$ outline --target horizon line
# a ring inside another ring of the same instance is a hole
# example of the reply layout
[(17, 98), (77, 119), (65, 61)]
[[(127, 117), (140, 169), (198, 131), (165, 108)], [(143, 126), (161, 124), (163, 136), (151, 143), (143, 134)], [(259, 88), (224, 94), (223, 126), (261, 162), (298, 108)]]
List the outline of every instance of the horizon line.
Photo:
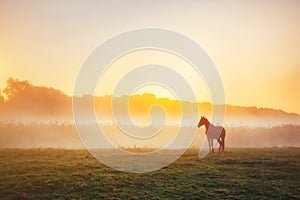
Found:
[[(7, 80), (12, 79), (22, 82), (28, 81), (31, 86), (35, 87), (39, 87), (43, 88), (52, 89), (62, 92), (65, 95), (71, 98), (78, 98), (86, 96), (91, 96), (95, 98), (100, 97), (105, 98), (106, 96), (110, 96), (114, 98), (120, 98), (124, 96), (130, 97), (134, 96), (138, 96), (149, 95), (154, 96), (155, 99), (163, 99), (171, 101), (187, 102), (190, 103), (202, 104), (206, 103), (211, 105), (212, 106), (216, 106), (221, 105), (237, 107), (252, 108), (260, 109), (273, 110), (282, 111), (289, 114), (293, 114), (300, 115), (300, 114), (295, 111), (287, 111), (281, 108), (267, 107), (263, 106), (251, 105), (239, 105), (225, 102), (225, 104), (214, 104), (211, 102), (205, 101), (199, 102), (195, 102), (188, 100), (173, 99), (168, 97), (159, 97), (152, 93), (140, 93), (128, 95), (124, 94), (120, 96), (114, 96), (111, 94), (100, 95), (88, 94), (83, 94), (78, 96), (73, 94), (70, 94), (64, 91), (59, 88), (51, 87), (53, 86), (37, 85), (33, 84), (30, 80), (25, 79), (21, 80), (17, 78), (9, 77), (8, 76)], [(7, 86), (2, 90), (0, 88), (0, 97), (2, 96), (6, 101), (7, 99), (7, 95), (3, 95), (2, 91), (6, 88)]]

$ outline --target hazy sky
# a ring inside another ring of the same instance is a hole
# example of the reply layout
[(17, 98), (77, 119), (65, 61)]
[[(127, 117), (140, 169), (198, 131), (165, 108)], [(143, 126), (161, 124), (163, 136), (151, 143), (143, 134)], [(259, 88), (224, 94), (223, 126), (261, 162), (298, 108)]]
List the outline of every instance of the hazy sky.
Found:
[[(25, 1), (17, 0), (0, 0), (0, 89), (4, 88), (8, 77), (30, 80), (33, 84), (51, 86), (60, 89), (68, 94), (72, 94), (75, 80), (81, 65), (93, 49), (99, 44), (112, 36), (128, 30), (146, 27), (167, 28), (181, 33), (189, 37), (202, 46), (218, 68), (224, 84), (227, 103), (237, 105), (279, 108), (289, 112), (300, 112), (300, 1), (296, 0), (262, 0), (200, 1), (182, 1), (166, 0), (162, 1), (124, 0), (116, 1), (110, 0), (104, 1), (48, 0), (29, 0)], [(207, 100), (204, 96), (203, 100)]]

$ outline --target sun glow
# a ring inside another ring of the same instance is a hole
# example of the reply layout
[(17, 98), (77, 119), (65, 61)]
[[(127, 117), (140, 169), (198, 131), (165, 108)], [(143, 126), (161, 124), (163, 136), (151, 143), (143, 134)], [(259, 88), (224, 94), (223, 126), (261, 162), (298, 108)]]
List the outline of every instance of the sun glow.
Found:
[[(0, 5), (0, 89), (6, 88), (6, 79), (11, 77), (29, 81), (36, 85), (42, 85), (60, 89), (68, 95), (72, 95), (77, 75), (83, 62), (97, 45), (117, 34), (134, 29), (146, 27), (166, 28), (186, 35), (203, 47), (218, 69), (223, 81), (226, 95), (226, 102), (233, 105), (267, 107), (281, 109), (290, 112), (300, 113), (300, 80), (297, 76), (300, 72), (300, 44), (299, 1), (289, 1), (279, 0), (271, 3), (255, 0), (250, 2), (242, 1), (219, 2), (193, 1), (187, 3), (183, 1), (173, 1), (171, 8), (167, 2), (159, 3), (141, 2), (135, 6), (131, 6), (125, 1), (114, 3), (100, 1), (72, 3), (68, 1), (56, 2), (42, 1), (38, 2), (28, 1), (11, 1), (1, 0)], [(194, 77), (195, 73), (190, 71), (190, 66), (178, 57), (165, 52), (140, 51), (129, 54), (117, 60), (107, 72), (95, 94), (100, 95), (111, 94), (119, 78), (135, 67), (146, 64), (162, 64), (173, 68), (185, 77), (194, 88), (197, 100), (201, 102), (211, 100), (204, 81), (200, 78)], [(172, 97), (168, 94), (157, 88), (146, 87), (142, 92), (149, 92), (148, 89), (160, 96)]]
[[(177, 56), (171, 53), (165, 51), (159, 50), (141, 50), (139, 51), (135, 51), (125, 55), (114, 61), (105, 72), (100, 79), (96, 93), (96, 95), (100, 96), (111, 95), (121, 78), (131, 71), (141, 66), (149, 65), (154, 64), (158, 64), (169, 68), (182, 76), (186, 80), (193, 91), (197, 102), (210, 101), (210, 95), (205, 83), (201, 76), (191, 65), (184, 60)], [(181, 83), (179, 81), (176, 85), (168, 86), (158, 85), (155, 83), (150, 83), (142, 86), (138, 88), (133, 88), (131, 94), (123, 94), (125, 95), (151, 93), (157, 96), (172, 99), (178, 99), (174, 93), (169, 88), (175, 87), (179, 87)], [(164, 74), (150, 74), (155, 76), (164, 76)], [(188, 96), (186, 96), (186, 99), (180, 99), (183, 100), (188, 100), (192, 99)], [(149, 74), (145, 74), (145, 76), (149, 75)]]

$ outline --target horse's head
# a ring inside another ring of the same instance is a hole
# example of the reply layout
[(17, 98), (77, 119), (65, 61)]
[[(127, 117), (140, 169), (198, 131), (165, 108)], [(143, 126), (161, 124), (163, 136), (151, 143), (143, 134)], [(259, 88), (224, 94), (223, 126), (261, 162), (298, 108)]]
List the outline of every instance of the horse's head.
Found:
[(207, 120), (208, 119), (203, 116), (201, 116), (201, 118), (198, 124), (198, 128), (202, 126), (203, 125), (209, 124), (209, 121)]

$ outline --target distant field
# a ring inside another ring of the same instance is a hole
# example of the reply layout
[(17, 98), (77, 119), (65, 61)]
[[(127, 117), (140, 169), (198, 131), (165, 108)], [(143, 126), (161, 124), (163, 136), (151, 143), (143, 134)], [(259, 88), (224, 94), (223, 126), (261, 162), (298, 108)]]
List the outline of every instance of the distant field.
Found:
[(217, 153), (209, 155), (203, 159), (198, 159), (196, 150), (189, 150), (178, 160), (164, 169), (144, 174), (131, 174), (119, 172), (105, 166), (89, 155), (86, 150), (40, 149), (29, 149), (25, 150), (15, 149), (0, 149), (0, 199), (121, 199), (300, 199), (300, 148), (262, 148), (260, 149), (227, 149), (227, 153), (221, 154)]

